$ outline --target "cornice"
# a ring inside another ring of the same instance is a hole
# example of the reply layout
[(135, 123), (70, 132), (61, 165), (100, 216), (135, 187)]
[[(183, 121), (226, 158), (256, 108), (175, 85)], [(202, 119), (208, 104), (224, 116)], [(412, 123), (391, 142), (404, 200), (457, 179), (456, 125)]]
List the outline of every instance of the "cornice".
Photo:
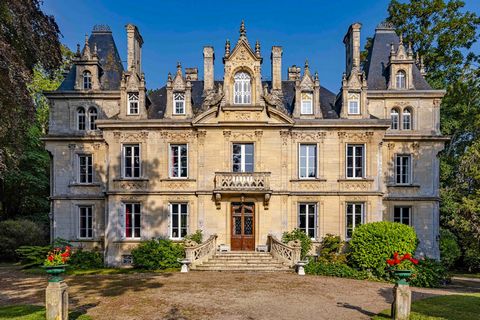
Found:
[(42, 93), (49, 99), (89, 99), (87, 98), (97, 99), (101, 98), (106, 99), (120, 99), (120, 91), (90, 90), (91, 91), (64, 90), (62, 91), (59, 90), (55, 91), (46, 91)]
[(400, 99), (409, 98), (442, 98), (446, 94), (446, 90), (367, 90), (367, 98), (371, 99), (374, 98), (396, 98)]

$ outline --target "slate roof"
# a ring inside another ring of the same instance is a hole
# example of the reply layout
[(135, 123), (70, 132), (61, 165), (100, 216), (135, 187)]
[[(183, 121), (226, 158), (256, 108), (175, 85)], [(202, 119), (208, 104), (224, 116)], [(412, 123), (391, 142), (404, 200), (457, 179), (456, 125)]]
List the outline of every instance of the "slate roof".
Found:
[[(148, 95), (151, 102), (148, 112), (148, 118), (153, 119), (162, 119), (165, 111), (166, 103), (166, 86), (155, 90)], [(338, 115), (334, 110), (335, 94), (323, 87), (320, 87), (320, 101), (323, 117), (327, 119), (337, 119)], [(282, 89), (285, 103), (285, 107), (291, 115), (293, 112), (295, 100), (295, 81), (282, 81)], [(195, 81), (191, 81), (192, 87), (192, 105), (194, 112), (201, 107), (204, 99), (203, 92), (204, 80), (197, 80)], [(269, 88), (271, 85), (271, 81), (262, 81), (262, 87), (266, 84)], [(215, 86), (216, 86), (224, 81), (215, 81)]]
[[(90, 48), (93, 51), (94, 46), (97, 45), (97, 53), (103, 72), (101, 79), (101, 86), (103, 90), (119, 90), (121, 78), (123, 71), (123, 65), (119, 54), (111, 31), (108, 26), (95, 26), (88, 40)], [(73, 66), (60, 86), (57, 90), (74, 90), (76, 72), (76, 68)]]
[[(364, 67), (364, 70), (366, 74), (368, 87), (369, 90), (386, 90), (387, 88), (389, 76), (389, 70), (388, 66), (389, 62), (391, 44), (394, 44), (395, 49), (397, 49), (399, 44), (399, 38), (395, 32), (394, 29), (380, 26), (376, 29), (371, 48), (369, 50), (366, 63)], [(413, 68), (413, 84), (416, 90), (432, 90), (430, 86), (421, 74), (417, 66), (414, 63)]]

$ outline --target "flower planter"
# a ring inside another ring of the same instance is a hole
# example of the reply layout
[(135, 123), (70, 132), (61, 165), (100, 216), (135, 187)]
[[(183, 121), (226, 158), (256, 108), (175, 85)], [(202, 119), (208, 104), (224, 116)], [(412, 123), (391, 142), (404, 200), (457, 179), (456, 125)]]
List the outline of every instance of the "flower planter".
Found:
[(65, 267), (66, 269), (67, 265), (57, 265), (55, 266), (44, 266), (45, 269), (48, 275), (49, 274), (50, 275), (49, 282), (59, 282), (63, 280), (62, 276), (61, 276), (65, 271)]
[(394, 274), (399, 278), (396, 283), (400, 285), (409, 285), (408, 280), (412, 275), (412, 270), (394, 270)]

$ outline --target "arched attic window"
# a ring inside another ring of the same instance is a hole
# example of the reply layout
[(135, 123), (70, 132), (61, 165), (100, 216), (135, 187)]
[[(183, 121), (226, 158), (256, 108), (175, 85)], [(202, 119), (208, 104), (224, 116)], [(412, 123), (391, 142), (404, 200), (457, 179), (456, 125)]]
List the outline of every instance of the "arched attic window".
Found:
[(92, 89), (92, 77), (90, 72), (88, 71), (84, 71), (83, 74), (83, 89), (88, 90)]
[(406, 73), (402, 70), (398, 71), (396, 74), (395, 80), (396, 78), (396, 88), (399, 89), (405, 89), (406, 87)]
[(399, 128), (399, 111), (397, 108), (393, 108), (391, 111), (390, 115), (391, 117), (391, 129), (396, 130), (400, 129)]
[(82, 131), (86, 130), (86, 117), (85, 110), (83, 107), (79, 107), (77, 110), (77, 128)]
[(402, 120), (403, 130), (411, 130), (412, 128), (412, 113), (410, 108), (405, 108), (403, 111), (402, 116)]
[(234, 104), (251, 104), (251, 76), (247, 73), (242, 71), (235, 74), (234, 79)]
[(89, 129), (91, 130), (95, 130), (97, 129), (96, 122), (98, 114), (97, 113), (97, 109), (94, 107), (90, 107), (88, 111), (89, 125)]

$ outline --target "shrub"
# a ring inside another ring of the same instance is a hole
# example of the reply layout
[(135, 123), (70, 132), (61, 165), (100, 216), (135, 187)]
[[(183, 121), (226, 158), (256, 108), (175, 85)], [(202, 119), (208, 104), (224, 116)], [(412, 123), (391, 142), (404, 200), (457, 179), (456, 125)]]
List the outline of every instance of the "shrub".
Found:
[(445, 229), (440, 229), (440, 247), (441, 261), (446, 268), (449, 269), (453, 267), (460, 256), (461, 252), (459, 245), (458, 245), (456, 236), (450, 231)]
[(411, 286), (424, 287), (438, 287), (448, 281), (448, 274), (446, 269), (444, 265), (440, 262), (436, 260), (426, 258), (426, 259), (419, 261), (418, 265), (415, 266), (414, 271), (414, 275), (410, 281)]
[(322, 261), (316, 262), (310, 261), (305, 267), (306, 273), (310, 274), (328, 276), (357, 279), (361, 280), (369, 278), (369, 273), (365, 271), (359, 271), (351, 267), (344, 263), (338, 262), (328, 262)]
[(282, 242), (287, 243), (290, 241), (299, 240), (301, 243), (301, 259), (304, 259), (310, 250), (312, 243), (311, 239), (310, 238), (306, 233), (299, 229), (295, 229), (290, 232), (284, 232), (282, 236)]
[(202, 230), (196, 230), (196, 232), (192, 234), (188, 235), (184, 237), (184, 240), (189, 240), (194, 241), (199, 244), (202, 243), (203, 239), (203, 235)]
[(103, 257), (102, 253), (97, 250), (88, 251), (81, 248), (76, 250), (75, 250), (71, 257), (69, 261), (69, 265), (77, 269), (96, 269), (104, 267)]
[(320, 253), (320, 259), (324, 261), (337, 262), (346, 263), (346, 255), (341, 253), (343, 249), (344, 245), (344, 241), (341, 240), (340, 236), (335, 235), (331, 234), (327, 234), (322, 240), (319, 253)]
[(177, 259), (184, 257), (184, 249), (182, 245), (166, 239), (152, 239), (141, 243), (138, 247), (132, 250), (133, 264), (135, 268), (151, 270), (159, 269), (176, 268), (181, 266)]
[(400, 254), (409, 253), (414, 253), (417, 246), (417, 237), (413, 228), (404, 224), (382, 221), (361, 225), (355, 229), (350, 242), (348, 261), (356, 269), (370, 271), (374, 276), (382, 278), (389, 277), (386, 273), (386, 260), (390, 258), (395, 251)]
[(463, 261), (464, 259), (464, 264), (468, 269), (469, 272), (476, 272), (480, 271), (480, 250), (477, 249), (479, 248), (471, 248), (465, 249)]
[(24, 268), (28, 268), (36, 266), (40, 266), (43, 265), (45, 259), (48, 253), (52, 248), (49, 246), (22, 246), (15, 250), (20, 262)]
[(41, 245), (46, 244), (45, 235), (43, 229), (35, 223), (29, 220), (20, 219), (22, 220), (7, 220), (0, 222), (0, 260), (5, 261), (14, 261), (18, 259), (18, 255), (16, 254), (15, 250), (22, 246), (33, 245), (31, 244)]

